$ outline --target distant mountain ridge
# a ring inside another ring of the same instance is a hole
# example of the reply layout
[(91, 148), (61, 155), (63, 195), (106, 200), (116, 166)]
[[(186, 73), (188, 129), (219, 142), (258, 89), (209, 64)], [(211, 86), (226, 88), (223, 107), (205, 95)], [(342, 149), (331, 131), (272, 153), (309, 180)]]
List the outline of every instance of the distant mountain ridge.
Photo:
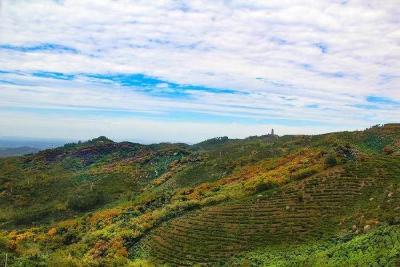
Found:
[(66, 143), (71, 142), (71, 141), (60, 139), (41, 138), (21, 137), (6, 137), (2, 136), (4, 137), (0, 137), (0, 147), (7, 148), (27, 147), (31, 147), (39, 149), (55, 148), (63, 145)]
[(0, 157), (5, 157), (20, 156), (28, 154), (36, 153), (40, 150), (39, 149), (31, 147), (16, 147), (10, 148), (4, 147), (0, 147)]

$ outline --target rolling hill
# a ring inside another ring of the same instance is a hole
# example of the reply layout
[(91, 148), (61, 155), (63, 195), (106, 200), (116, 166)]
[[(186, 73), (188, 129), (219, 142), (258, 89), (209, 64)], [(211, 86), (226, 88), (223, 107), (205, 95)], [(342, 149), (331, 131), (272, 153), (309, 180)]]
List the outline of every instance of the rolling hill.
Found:
[(0, 159), (0, 264), (4, 265), (6, 257), (8, 266), (194, 266), (398, 266), (400, 262), (400, 123), (373, 126), (363, 131), (332, 133), (312, 136), (298, 135), (278, 137), (274, 135), (256, 136), (243, 139), (215, 138), (193, 145), (165, 143), (148, 145), (126, 142), (117, 143), (103, 136), (86, 142), (73, 143), (25, 156)]

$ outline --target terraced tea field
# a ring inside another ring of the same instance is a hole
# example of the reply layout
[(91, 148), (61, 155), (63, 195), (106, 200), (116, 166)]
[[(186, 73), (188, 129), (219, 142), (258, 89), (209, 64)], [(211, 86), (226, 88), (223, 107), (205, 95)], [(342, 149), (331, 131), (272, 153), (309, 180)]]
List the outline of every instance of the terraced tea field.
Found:
[[(166, 223), (154, 231), (148, 238), (144, 240), (142, 246), (159, 261), (177, 265), (210, 264), (219, 264), (225, 262), (229, 258), (240, 252), (271, 244), (294, 243), (300, 243), (310, 239), (315, 239), (332, 234), (340, 219), (340, 215), (351, 210), (351, 206), (355, 204), (358, 200), (367, 198), (376, 184), (381, 186), (386, 182), (385, 178), (373, 175), (365, 177), (360, 170), (355, 169), (351, 172), (345, 172), (340, 169), (327, 173), (314, 176), (307, 179), (286, 185), (279, 190), (268, 195), (262, 195), (222, 205), (215, 206), (196, 211)], [(377, 173), (381, 172), (378, 168)]]

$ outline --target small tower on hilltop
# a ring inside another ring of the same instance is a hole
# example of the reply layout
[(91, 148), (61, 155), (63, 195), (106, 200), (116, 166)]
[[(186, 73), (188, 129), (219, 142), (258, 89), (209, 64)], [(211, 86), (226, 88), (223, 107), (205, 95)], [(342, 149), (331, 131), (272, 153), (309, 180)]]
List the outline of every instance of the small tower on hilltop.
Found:
[(271, 132), (271, 136), (272, 136), (276, 135), (274, 133), (274, 129), (272, 128)]

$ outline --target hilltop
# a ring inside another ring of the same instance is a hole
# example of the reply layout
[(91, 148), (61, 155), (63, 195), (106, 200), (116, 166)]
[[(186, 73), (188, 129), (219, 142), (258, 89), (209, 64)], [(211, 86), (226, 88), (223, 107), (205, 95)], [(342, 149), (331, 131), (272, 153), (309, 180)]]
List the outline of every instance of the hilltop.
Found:
[(126, 142), (117, 143), (103, 136), (86, 142), (73, 143), (23, 156), (0, 159), (0, 264), (4, 264), (6, 253), (9, 266), (157, 266), (161, 264), (176, 266), (190, 266), (196, 264), (208, 266), (239, 265), (264, 266), (316, 266), (381, 265), (396, 266), (400, 261), (400, 123), (373, 126), (363, 131), (333, 133), (311, 136), (302, 135), (282, 136), (270, 135), (249, 137), (245, 139), (214, 138), (194, 145), (165, 143), (150, 145)]

